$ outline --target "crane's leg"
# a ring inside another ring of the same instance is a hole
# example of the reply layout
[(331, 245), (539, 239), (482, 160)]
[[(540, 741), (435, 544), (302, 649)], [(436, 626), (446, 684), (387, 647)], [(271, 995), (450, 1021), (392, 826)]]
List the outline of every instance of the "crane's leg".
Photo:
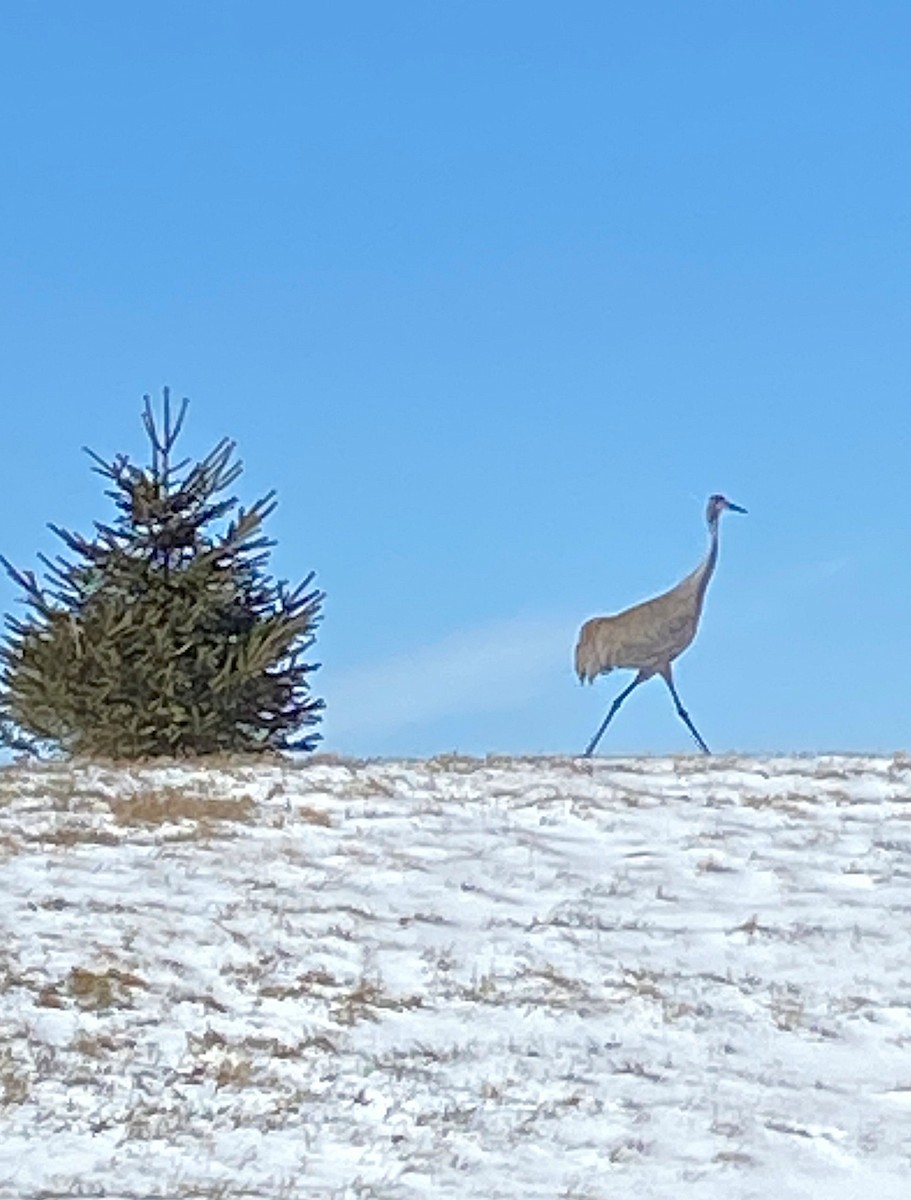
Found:
[(670, 667), (661, 673), (671, 693), (678, 716), (683, 720), (699, 746), (707, 755), (711, 752), (694, 725), (683, 706), (675, 687)]
[(610, 722), (623, 702), (638, 685), (647, 677), (640, 673), (633, 681), (614, 701), (601, 725), (588, 745), (583, 756), (587, 758), (591, 756)]

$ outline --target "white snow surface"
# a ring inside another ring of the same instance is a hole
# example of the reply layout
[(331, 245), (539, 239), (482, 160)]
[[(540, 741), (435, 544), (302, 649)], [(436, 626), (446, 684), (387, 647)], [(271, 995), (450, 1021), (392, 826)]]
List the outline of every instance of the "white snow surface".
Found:
[(904, 1200), (911, 1196), (911, 758), (831, 755), (769, 758), (465, 759), (367, 762), (327, 759), (207, 767), (170, 765), (121, 770), (85, 763), (0, 770), (0, 1197), (245, 1198), (624, 1198)]

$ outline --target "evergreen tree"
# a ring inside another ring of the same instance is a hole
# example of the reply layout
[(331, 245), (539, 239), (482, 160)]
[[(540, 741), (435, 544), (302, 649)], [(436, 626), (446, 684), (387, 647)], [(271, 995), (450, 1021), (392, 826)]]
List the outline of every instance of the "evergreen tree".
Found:
[(202, 461), (172, 463), (172, 453), (187, 411), (184, 399), (174, 420), (167, 388), (159, 426), (147, 395), (142, 419), (151, 447), (151, 465), (140, 469), (121, 454), (108, 463), (86, 450), (107, 482), (118, 514), (111, 524), (96, 523), (92, 539), (50, 525), (75, 557), (39, 557), (47, 572), (45, 583), (0, 559), (25, 596), (26, 618), (6, 617), (7, 632), (0, 650), (0, 739), (18, 749), (50, 748), (81, 755), (127, 758), (314, 748), (323, 702), (310, 696), (309, 675), (317, 666), (303, 661), (312, 644), (324, 594), (312, 587), (312, 573), (294, 590), (265, 573), (272, 541), (262, 534), (262, 524), (275, 508), (274, 491), (244, 510), (227, 491), (242, 472), (233, 441), (224, 438)]

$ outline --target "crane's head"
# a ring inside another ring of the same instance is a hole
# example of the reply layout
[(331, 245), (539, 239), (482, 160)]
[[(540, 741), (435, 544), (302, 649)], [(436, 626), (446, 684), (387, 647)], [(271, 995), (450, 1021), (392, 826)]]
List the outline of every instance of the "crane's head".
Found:
[(747, 513), (746, 509), (738, 505), (731, 502), (724, 496), (719, 494), (714, 494), (709, 498), (706, 513), (706, 518), (710, 527), (714, 527), (723, 511), (729, 510), (741, 513)]

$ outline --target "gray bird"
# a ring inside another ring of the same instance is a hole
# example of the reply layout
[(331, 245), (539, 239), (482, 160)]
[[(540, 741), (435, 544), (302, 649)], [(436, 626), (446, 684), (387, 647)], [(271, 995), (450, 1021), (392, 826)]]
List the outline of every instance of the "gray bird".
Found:
[(586, 757), (592, 754), (608, 725), (625, 699), (642, 683), (657, 674), (663, 678), (670, 691), (678, 714), (704, 752), (711, 753), (684, 708), (674, 685), (671, 664), (692, 642), (697, 630), (707, 587), (717, 563), (720, 514), (727, 510), (744, 513), (746, 509), (727, 500), (724, 496), (716, 494), (709, 498), (706, 514), (711, 543), (706, 557), (694, 571), (669, 591), (615, 615), (589, 619), (581, 628), (575, 651), (576, 670), (581, 682), (593, 682), (596, 677), (616, 669), (634, 669), (638, 672), (632, 683), (615, 699), (602, 723), (584, 752)]

